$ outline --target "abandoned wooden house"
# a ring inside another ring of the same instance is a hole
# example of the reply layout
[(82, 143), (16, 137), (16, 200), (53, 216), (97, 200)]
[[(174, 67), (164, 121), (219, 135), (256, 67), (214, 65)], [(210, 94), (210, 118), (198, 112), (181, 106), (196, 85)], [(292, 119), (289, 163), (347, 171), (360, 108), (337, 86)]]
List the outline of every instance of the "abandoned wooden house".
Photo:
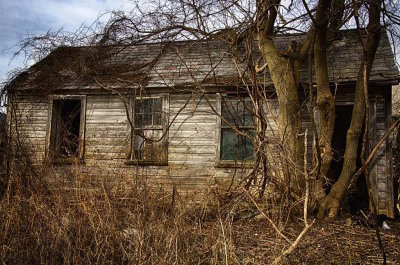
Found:
[[(252, 140), (238, 134), (237, 130), (251, 133), (254, 128), (254, 120), (251, 114), (252, 104), (246, 94), (247, 88), (240, 77), (240, 69), (246, 68), (239, 49), (234, 52), (218, 41), (191, 41), (166, 44), (152, 43), (129, 46), (85, 47), (61, 47), (17, 77), (7, 86), (8, 100), (8, 122), (11, 139), (19, 138), (24, 144), (27, 156), (33, 165), (50, 165), (55, 170), (67, 167), (78, 167), (84, 172), (106, 177), (122, 174), (126, 176), (145, 176), (148, 181), (163, 186), (173, 185), (191, 192), (235, 178), (239, 178), (251, 167), (254, 149)], [(334, 136), (335, 158), (332, 175), (338, 174), (343, 157), (347, 129), (350, 124), (354, 87), (362, 55), (362, 49), (355, 31), (342, 31), (329, 50), (329, 74), (336, 101), (336, 127)], [(383, 34), (373, 66), (369, 82), (370, 110), (370, 146), (373, 147), (391, 123), (391, 86), (398, 84), (399, 76), (387, 35)], [(394, 216), (393, 181), (391, 161), (391, 146), (389, 140), (381, 146), (372, 166), (373, 180), (379, 214)], [(265, 97), (265, 116), (268, 122), (267, 134), (271, 145), (279, 143), (276, 114), (278, 108), (270, 77), (267, 70), (257, 77)], [(304, 129), (309, 128), (308, 147), (312, 149), (313, 139), (309, 112), (305, 104), (302, 116)], [(284, 50), (293, 38), (301, 41), (303, 35), (281, 35), (275, 41), (279, 49)], [(308, 87), (307, 68), (306, 64), (301, 70), (301, 91)], [(271, 168), (279, 162), (273, 161), (277, 154), (271, 154)], [(225, 120), (236, 125), (236, 131)]]

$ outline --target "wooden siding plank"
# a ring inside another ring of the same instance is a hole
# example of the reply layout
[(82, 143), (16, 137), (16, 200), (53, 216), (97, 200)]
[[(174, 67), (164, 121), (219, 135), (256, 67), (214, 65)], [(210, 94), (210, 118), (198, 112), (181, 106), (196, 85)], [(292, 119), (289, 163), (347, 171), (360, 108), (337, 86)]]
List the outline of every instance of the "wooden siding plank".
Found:
[[(35, 164), (40, 164), (45, 156), (46, 136), (47, 132), (48, 114), (48, 97), (39, 97), (32, 95), (26, 95), (25, 98), (17, 97), (13, 97), (13, 101), (11, 105), (13, 109), (12, 113), (13, 117), (12, 132), (13, 137), (16, 137), (17, 133), (16, 129), (18, 130), (19, 139), (25, 146), (25, 155)], [(16, 128), (17, 124), (18, 128)]]

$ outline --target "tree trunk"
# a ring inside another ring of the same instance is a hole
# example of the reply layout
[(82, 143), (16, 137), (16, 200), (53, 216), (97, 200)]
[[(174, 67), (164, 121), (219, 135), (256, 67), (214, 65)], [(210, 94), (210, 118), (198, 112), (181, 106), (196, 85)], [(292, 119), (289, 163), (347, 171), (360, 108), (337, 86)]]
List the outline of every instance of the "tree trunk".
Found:
[(259, 47), (264, 59), (268, 66), (275, 89), (277, 93), (279, 108), (278, 120), (279, 122), (279, 131), (284, 151), (284, 155), (287, 162), (284, 171), (284, 175), (288, 179), (291, 188), (297, 195), (301, 195), (304, 191), (305, 184), (303, 174), (303, 144), (301, 133), (301, 110), (298, 92), (299, 88), (298, 63), (289, 57), (285, 58), (278, 53), (271, 38), (265, 36), (260, 38)]
[(328, 172), (332, 159), (332, 150), (331, 143), (334, 131), (335, 121), (335, 105), (334, 98), (331, 92), (330, 87), (328, 71), (327, 53), (328, 43), (328, 23), (327, 14), (331, 5), (331, 0), (320, 0), (316, 14), (316, 32), (314, 48), (314, 59), (317, 90), (317, 106), (320, 113), (320, 118), (319, 122), (320, 126), (319, 147), (321, 159), (320, 163), (320, 171), (315, 173), (320, 175), (316, 183), (316, 187), (315, 196), (318, 204), (325, 198), (324, 185), (324, 177)]
[[(356, 84), (354, 102), (351, 123), (347, 133), (346, 142), (346, 148), (344, 158), (344, 162), (341, 174), (338, 180), (333, 186), (330, 192), (319, 208), (318, 217), (322, 219), (327, 213), (329, 218), (333, 218), (337, 216), (341, 202), (346, 194), (349, 185), (356, 168), (357, 152), (360, 135), (361, 135), (365, 112), (364, 83), (364, 78), (369, 78), (373, 62), (379, 42), (381, 33), (380, 16), (380, 1), (370, 1), (369, 18), (369, 24), (367, 29), (368, 35), (366, 47), (366, 52), (363, 57), (359, 70)], [(366, 76), (364, 76), (364, 63), (367, 63)]]

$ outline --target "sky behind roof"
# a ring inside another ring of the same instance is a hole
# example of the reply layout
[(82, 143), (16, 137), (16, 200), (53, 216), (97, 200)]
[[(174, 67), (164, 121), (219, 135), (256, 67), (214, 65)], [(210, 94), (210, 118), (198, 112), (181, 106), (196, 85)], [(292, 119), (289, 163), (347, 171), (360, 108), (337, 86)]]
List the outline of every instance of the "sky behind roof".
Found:
[(10, 62), (16, 48), (11, 48), (29, 35), (45, 34), (48, 30), (56, 31), (62, 28), (66, 31), (74, 32), (83, 24), (90, 25), (99, 15), (107, 11), (121, 9), (130, 9), (131, 5), (128, 0), (0, 0), (0, 82), (5, 80), (8, 72), (17, 67), (23, 67), (23, 58), (21, 56)]

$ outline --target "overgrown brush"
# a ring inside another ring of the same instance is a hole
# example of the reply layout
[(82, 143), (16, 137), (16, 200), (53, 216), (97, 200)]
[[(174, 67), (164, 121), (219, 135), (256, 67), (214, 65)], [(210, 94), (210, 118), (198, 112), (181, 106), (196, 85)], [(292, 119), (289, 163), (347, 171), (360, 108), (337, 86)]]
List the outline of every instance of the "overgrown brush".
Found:
[[(6, 191), (0, 199), (0, 264), (262, 264), (272, 263), (294, 242), (303, 229), (303, 221), (298, 214), (288, 208), (282, 208), (282, 200), (257, 200), (248, 192), (233, 194), (216, 193), (220, 200), (206, 199), (203, 203), (189, 204), (187, 198), (160, 191), (152, 191), (144, 185), (119, 185), (124, 188), (111, 187), (108, 182), (95, 182), (89, 176), (77, 174), (69, 176), (69, 183), (58, 183), (56, 175), (44, 167), (37, 172), (30, 166), (20, 166), (12, 168)], [(367, 260), (375, 263), (380, 258), (379, 249), (375, 241), (373, 229), (356, 225), (358, 221), (347, 219), (336, 224), (317, 223), (312, 227), (292, 254), (286, 255), (291, 264), (315, 264), (331, 260), (332, 263), (350, 263), (356, 260)], [(393, 231), (383, 232), (383, 242), (387, 250), (389, 260), (398, 260), (398, 237), (395, 231), (400, 231), (400, 223), (397, 230), (395, 222), (391, 224)]]
[(231, 250), (230, 225), (231, 219), (227, 217), (223, 218), (217, 207), (213, 208), (204, 205), (196, 207), (181, 203), (171, 204), (171, 194), (153, 193), (145, 188), (128, 188), (111, 191), (99, 182), (95, 188), (77, 188), (84, 186), (80, 183), (68, 189), (62, 188), (49, 188), (46, 180), (53, 176), (44, 176), (51, 173), (44, 171), (36, 174), (30, 170), (22, 169), (13, 171), (6, 192), (0, 202), (0, 259), (5, 264), (115, 264), (168, 264), (217, 263), (235, 259)]

